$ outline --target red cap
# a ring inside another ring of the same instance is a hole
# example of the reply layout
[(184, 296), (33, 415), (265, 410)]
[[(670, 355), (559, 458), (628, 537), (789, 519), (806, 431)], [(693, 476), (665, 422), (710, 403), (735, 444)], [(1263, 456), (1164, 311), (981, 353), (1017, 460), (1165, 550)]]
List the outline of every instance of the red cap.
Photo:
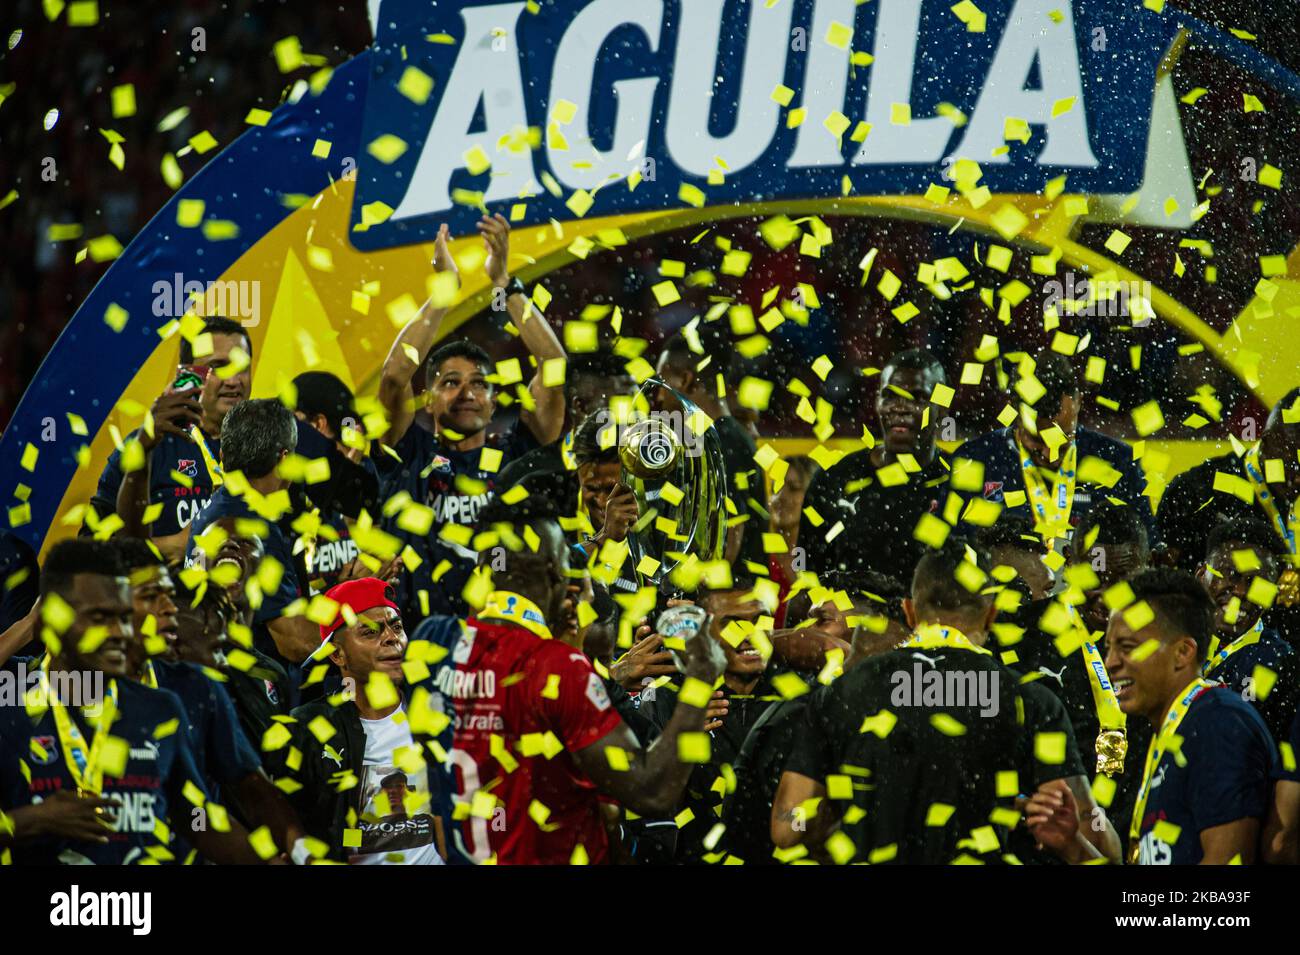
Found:
[[(400, 613), (400, 609), (395, 602), (395, 594), (392, 586), (386, 581), (371, 577), (341, 582), (325, 592), (325, 596), (339, 603), (340, 609), (330, 624), (320, 626), (322, 647), (332, 634), (347, 623), (342, 612), (343, 607), (349, 607), (354, 615), (358, 615), (377, 607), (388, 607)], [(312, 654), (312, 658), (317, 657), (318, 652)]]

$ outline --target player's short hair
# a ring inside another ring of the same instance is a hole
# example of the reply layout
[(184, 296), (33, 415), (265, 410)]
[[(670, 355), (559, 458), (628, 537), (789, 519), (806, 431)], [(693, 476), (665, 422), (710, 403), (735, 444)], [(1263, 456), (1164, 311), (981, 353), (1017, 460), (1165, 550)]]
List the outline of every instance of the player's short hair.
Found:
[(897, 352), (888, 359), (882, 369), (882, 378), (884, 372), (891, 369), (896, 371), (903, 370), (909, 370), (935, 374), (941, 382), (946, 383), (946, 373), (942, 364), (934, 354), (927, 349), (921, 348), (909, 348)]
[(565, 394), (567, 398), (571, 399), (580, 382), (594, 382), (601, 385), (605, 385), (618, 379), (631, 377), (626, 367), (628, 361), (608, 351), (598, 351), (574, 356), (568, 360), (566, 371)]
[[(1149, 540), (1146, 525), (1135, 506), (1124, 504), (1118, 504), (1104, 498), (1095, 503), (1075, 531), (1076, 547), (1091, 546), (1134, 546), (1144, 553), (1149, 553)], [(1090, 545), (1088, 541), (1094, 528), (1098, 530)]]
[(296, 390), (296, 409), (309, 417), (321, 414), (336, 435), (341, 435), (344, 418), (354, 418), (356, 414), (353, 393), (341, 379), (328, 371), (307, 371), (292, 379)]
[(127, 572), (116, 545), (110, 542), (78, 537), (61, 541), (53, 546), (45, 557), (40, 574), (40, 592), (43, 597), (55, 593), (66, 594), (71, 590), (75, 576), (86, 574), (110, 577), (126, 577)]
[(440, 373), (444, 364), (450, 359), (455, 358), (467, 359), (475, 363), (485, 375), (490, 374), (493, 368), (493, 362), (487, 351), (477, 344), (467, 339), (460, 339), (442, 345), (431, 353), (426, 360), (426, 384), (431, 385)]
[(1053, 417), (1060, 411), (1063, 401), (1068, 397), (1078, 397), (1081, 393), (1080, 383), (1074, 366), (1068, 357), (1048, 349), (1040, 351), (1033, 356), (1034, 365), (1031, 373), (1027, 363), (1018, 367), (1016, 378), (1027, 377), (1031, 374), (1045, 390), (1032, 406), (1040, 416)]
[(223, 470), (230, 472), (239, 471), (252, 480), (264, 477), (273, 471), (285, 453), (293, 451), (297, 443), (297, 422), (293, 414), (278, 399), (250, 399), (240, 403), (230, 410), (223, 421), (221, 432), (221, 455)]
[(1222, 521), (1215, 525), (1208, 536), (1205, 555), (1207, 560), (1219, 550), (1227, 545), (1243, 545), (1275, 557), (1284, 556), (1287, 552), (1276, 532), (1267, 524), (1257, 518), (1250, 517)]
[(153, 543), (141, 538), (119, 536), (112, 539), (113, 544), (116, 548), (123, 565), (128, 572), (158, 566), (166, 566), (166, 561)]
[(991, 569), (991, 560), (986, 550), (969, 539), (954, 535), (949, 537), (939, 549), (929, 550), (918, 563), (913, 575), (910, 598), (918, 609), (959, 614), (973, 614), (985, 612), (993, 599), (992, 594), (982, 593), (983, 587), (972, 592), (957, 576), (963, 565), (973, 565), (987, 577)]
[[(679, 331), (667, 340), (663, 347), (663, 353), (667, 355), (669, 365), (679, 369), (695, 371), (711, 377), (721, 373), (725, 382), (732, 382), (736, 364), (736, 353), (734, 343), (718, 323), (701, 323), (695, 328), (701, 352), (692, 348), (690, 340), (685, 332)], [(699, 366), (707, 358), (711, 360), (701, 371)]]
[(819, 465), (810, 457), (806, 455), (795, 455), (785, 459), (788, 466), (789, 472), (799, 476), (807, 483), (811, 481), (813, 476), (820, 470)]
[(611, 422), (609, 417), (605, 412), (601, 411), (589, 415), (580, 425), (574, 435), (572, 451), (574, 458), (579, 466), (611, 462), (618, 460), (619, 454), (617, 444), (612, 442), (608, 447), (601, 447), (602, 432)]
[[(251, 359), (252, 353), (252, 343), (246, 329), (238, 322), (225, 317), (213, 316), (205, 319), (201, 333), (216, 335), (238, 336), (244, 339), (246, 349)], [(180, 343), (180, 365), (190, 365), (194, 363), (193, 344), (189, 339), (182, 337)]]
[(1192, 575), (1184, 571), (1163, 566), (1143, 571), (1128, 581), (1136, 601), (1145, 601), (1155, 615), (1155, 621), (1163, 633), (1189, 636), (1195, 641), (1201, 660), (1208, 654), (1217, 609), (1202, 584)]
[(1020, 512), (1003, 510), (994, 524), (980, 529), (975, 536), (981, 547), (990, 552), (999, 549), (1006, 548), (1025, 551), (1041, 557), (1047, 553), (1047, 547), (1039, 534), (1035, 533), (1031, 520)]

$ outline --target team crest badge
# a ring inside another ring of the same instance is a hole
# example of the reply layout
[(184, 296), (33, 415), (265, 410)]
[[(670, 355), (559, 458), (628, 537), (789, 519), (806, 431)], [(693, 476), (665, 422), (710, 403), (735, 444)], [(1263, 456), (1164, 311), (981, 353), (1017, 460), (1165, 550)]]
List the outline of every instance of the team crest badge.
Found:
[(199, 472), (196, 459), (179, 459), (176, 470), (181, 474), (190, 477), (197, 477)]
[(998, 481), (987, 481), (984, 483), (983, 496), (986, 500), (997, 500), (1001, 498), (1004, 485), (1004, 482)]
[(52, 735), (31, 736), (29, 748), (33, 762), (39, 765), (50, 765), (56, 762), (58, 758), (58, 748), (56, 738)]

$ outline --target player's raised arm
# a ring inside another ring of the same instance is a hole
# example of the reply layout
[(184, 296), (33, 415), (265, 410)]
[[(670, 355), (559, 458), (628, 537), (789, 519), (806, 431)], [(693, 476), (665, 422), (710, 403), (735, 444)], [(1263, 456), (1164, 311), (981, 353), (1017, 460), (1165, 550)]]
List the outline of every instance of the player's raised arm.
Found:
[(542, 380), (542, 363), (551, 359), (568, 357), (565, 350), (552, 329), (518, 281), (513, 279), (509, 270), (509, 222), (499, 213), (491, 217), (486, 216), (477, 224), (488, 250), (485, 268), (495, 288), (506, 290), (508, 312), (525, 345), (538, 364), (538, 370), (528, 385), (535, 406), (532, 410), (521, 409), (520, 418), (541, 445), (549, 444), (559, 437), (563, 429), (565, 410), (563, 386), (545, 386)]
[[(389, 426), (383, 441), (393, 447), (404, 436), (414, 418), (414, 400), (413, 377), (422, 366), (438, 335), (441, 322), (447, 311), (447, 307), (435, 307), (431, 298), (421, 308), (418, 314), (398, 333), (382, 367), (379, 391), (379, 398), (389, 418)], [(433, 267), (436, 273), (453, 273), (459, 279), (458, 271), (447, 244), (449, 233), (445, 223), (440, 228), (435, 244)]]

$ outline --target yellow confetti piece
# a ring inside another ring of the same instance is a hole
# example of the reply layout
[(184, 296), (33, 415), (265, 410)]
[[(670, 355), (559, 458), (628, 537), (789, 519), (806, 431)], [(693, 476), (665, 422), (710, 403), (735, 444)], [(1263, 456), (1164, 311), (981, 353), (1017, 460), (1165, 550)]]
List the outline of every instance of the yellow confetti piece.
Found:
[(848, 49), (854, 33), (853, 28), (837, 21), (832, 21), (828, 28), (824, 41), (831, 46), (843, 50)]
[(890, 122), (892, 125), (905, 126), (909, 126), (911, 122), (911, 106), (907, 103), (892, 103), (890, 109)]
[(1064, 733), (1056, 732), (1035, 733), (1034, 742), (1035, 758), (1040, 762), (1051, 765), (1059, 765), (1065, 761), (1066, 753), (1066, 737)]
[(133, 116), (136, 112), (136, 101), (134, 85), (129, 83), (114, 87), (111, 91), (111, 110), (114, 118), (123, 118)]
[(697, 208), (703, 208), (706, 197), (702, 190), (690, 184), (684, 183), (680, 187), (678, 193), (678, 198), (687, 204)]
[(257, 108), (251, 108), (246, 116), (244, 122), (249, 125), (260, 126), (266, 126), (272, 115), (270, 111)]
[(106, 309), (104, 317), (104, 322), (115, 332), (120, 333), (125, 326), (128, 319), (128, 312), (116, 303), (111, 303)]
[(374, 140), (366, 147), (368, 153), (386, 165), (393, 163), (407, 151), (408, 145), (404, 140), (390, 133), (385, 133)]
[(303, 52), (299, 38), (295, 36), (288, 36), (276, 42), (273, 47), (273, 53), (276, 61), (277, 67), (281, 73), (288, 73), (304, 65)]
[(178, 202), (176, 218), (177, 224), (186, 228), (193, 228), (198, 226), (202, 221), (205, 209), (205, 202), (201, 199), (183, 199)]
[(1245, 113), (1256, 112), (1265, 112), (1265, 109), (1261, 101), (1255, 95), (1247, 93), (1243, 95), (1243, 110)]
[(1119, 230), (1114, 230), (1104, 244), (1105, 248), (1117, 256), (1122, 254), (1131, 242), (1131, 238)]
[(1028, 218), (1017, 208), (1010, 204), (1004, 204), (990, 217), (990, 221), (998, 232), (1004, 239), (1009, 240), (1020, 234), (1029, 223)]
[(777, 85), (770, 95), (771, 100), (783, 107), (788, 107), (794, 96), (794, 90), (784, 85)]
[(205, 130), (189, 138), (188, 143), (198, 154), (203, 154), (215, 148), (218, 144), (217, 140), (207, 131)]
[(405, 97), (418, 105), (425, 105), (433, 89), (434, 83), (433, 79), (424, 72), (413, 66), (407, 66), (398, 81), (397, 88)]
[(1155, 433), (1164, 427), (1165, 420), (1158, 401), (1152, 400), (1133, 409), (1132, 418), (1139, 435), (1144, 438)]
[(465, 152), (462, 157), (466, 168), (472, 175), (480, 175), (488, 170), (491, 164), (490, 160), (482, 146), (476, 145)]
[(96, 0), (79, 0), (68, 5), (68, 25), (74, 27), (86, 27), (95, 25), (99, 19), (98, 5)]
[(676, 302), (680, 300), (681, 296), (675, 284), (670, 279), (657, 284), (652, 287), (652, 291), (660, 307), (663, 307)]
[(966, 727), (959, 721), (947, 713), (938, 713), (931, 716), (929, 722), (933, 728), (947, 736), (956, 737), (965, 735), (967, 731)]
[(1275, 189), (1281, 189), (1282, 172), (1279, 168), (1266, 163), (1259, 171), (1257, 178), (1259, 184)]
[(685, 732), (678, 735), (678, 758), (682, 763), (707, 764), (711, 756), (711, 741), (708, 734), (703, 732)]

